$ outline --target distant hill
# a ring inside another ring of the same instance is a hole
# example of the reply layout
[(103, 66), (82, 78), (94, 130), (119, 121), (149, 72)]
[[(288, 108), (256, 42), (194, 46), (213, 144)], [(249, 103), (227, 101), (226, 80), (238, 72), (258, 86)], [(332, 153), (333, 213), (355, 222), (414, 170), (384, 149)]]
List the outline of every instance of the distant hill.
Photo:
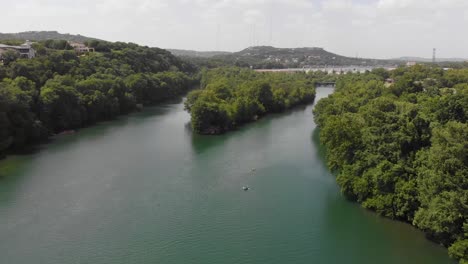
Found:
[(177, 56), (197, 57), (205, 58), (209, 58), (214, 56), (231, 54), (231, 52), (219, 51), (200, 51), (190, 50), (170, 49), (166, 49), (174, 55)]
[[(401, 58), (396, 58), (393, 60), (405, 61), (424, 62), (432, 62), (432, 58), (411, 57), (410, 57), (399, 57)], [(436, 61), (439, 62), (461, 62), (468, 61), (468, 59), (458, 58), (437, 58)]]
[(249, 65), (255, 68), (299, 68), (311, 66), (328, 66), (332, 65), (337, 66), (348, 66), (352, 65), (357, 66), (387, 66), (401, 64), (401, 61), (393, 60), (364, 59), (360, 58), (354, 58), (343, 56), (329, 52), (322, 48), (315, 47), (295, 48), (277, 48), (269, 46), (256, 46), (254, 47), (250, 47), (241, 51), (223, 55), (214, 56), (213, 58), (220, 59), (236, 65), (243, 66)]
[(56, 31), (26, 31), (28, 32), (10, 33), (0, 33), (0, 40), (27, 40), (38, 41), (51, 39), (58, 40), (63, 40), (80, 42), (84, 42), (90, 40), (97, 40), (99, 39), (83, 36), (81, 35), (63, 34)]

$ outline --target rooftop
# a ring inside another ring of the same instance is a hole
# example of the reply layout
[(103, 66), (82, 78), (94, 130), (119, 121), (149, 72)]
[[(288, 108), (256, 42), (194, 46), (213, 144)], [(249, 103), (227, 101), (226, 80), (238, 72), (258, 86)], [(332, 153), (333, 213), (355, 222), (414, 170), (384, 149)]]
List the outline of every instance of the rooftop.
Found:
[(18, 49), (31, 48), (30, 44), (27, 41), (26, 43), (19, 46), (14, 46), (10, 45), (0, 44), (0, 48), (9, 48)]

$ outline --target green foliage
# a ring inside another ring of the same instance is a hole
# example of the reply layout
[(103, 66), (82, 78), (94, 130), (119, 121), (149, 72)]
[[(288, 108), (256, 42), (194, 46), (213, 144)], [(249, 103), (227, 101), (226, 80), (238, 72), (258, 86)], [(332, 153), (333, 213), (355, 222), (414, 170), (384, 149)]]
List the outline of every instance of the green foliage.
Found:
[(193, 91), (189, 94), (185, 104), (185, 109), (191, 113), (193, 129), (198, 133), (211, 134), (218, 134), (233, 129), (242, 124), (253, 121), (268, 113), (275, 112), (280, 112), (300, 104), (313, 102), (315, 95), (315, 88), (314, 75), (298, 74), (266, 73), (258, 73), (247, 69), (235, 68), (219, 68), (202, 72), (201, 84), (202, 89)]
[(45, 130), (40, 121), (36, 119), (34, 115), (30, 110), (33, 105), (34, 107), (34, 98), (38, 96), (34, 85), (35, 84), (23, 77), (19, 77), (13, 80), (9, 79), (4, 79), (0, 84), (0, 156), (3, 156), (8, 148), (22, 147), (27, 144), (38, 140), (44, 135)]
[(401, 61), (383, 60), (368, 59), (354, 58), (342, 56), (327, 51), (321, 48), (277, 48), (269, 46), (254, 46), (238, 52), (224, 54), (222, 53), (209, 58), (193, 58), (207, 66), (219, 64), (240, 67), (252, 67), (255, 69), (270, 69), (293, 68), (300, 68), (314, 66), (326, 67), (331, 65), (340, 66), (358, 65), (375, 66), (403, 64)]
[(73, 49), (66, 40), (54, 40), (50, 39), (43, 42), (44, 47), (51, 49), (62, 50), (69, 50)]
[(465, 238), (457, 241), (449, 248), (449, 255), (453, 258), (458, 259), (460, 260), (460, 264), (467, 264), (468, 262), (468, 235), (465, 234)]
[(462, 232), (463, 224), (467, 221), (468, 209), (468, 155), (466, 151), (468, 148), (468, 124), (451, 121), (442, 126), (434, 127), (432, 134), (432, 144), (430, 148), (419, 153), (418, 160), (418, 185), (421, 207), (417, 212), (414, 221), (415, 225), (429, 233), (429, 235), (445, 245), (449, 245), (462, 236)]
[(4, 65), (7, 66), (11, 64), (13, 62), (17, 60), (20, 56), (20, 55), (17, 51), (13, 50), (8, 50), (0, 54), (0, 58)]
[[(424, 231), (430, 239), (449, 247), (449, 254), (463, 263), (467, 263), (468, 195), (468, 128), (467, 120), (468, 112), (468, 72), (464, 70), (452, 70), (444, 72), (440, 69), (420, 66), (409, 68), (400, 68), (391, 72), (376, 70), (367, 74), (346, 76), (338, 80), (336, 92), (329, 97), (320, 101), (314, 109), (316, 123), (320, 128), (320, 139), (327, 149), (328, 166), (337, 173), (337, 180), (344, 194), (350, 199), (361, 203), (364, 207), (375, 211), (384, 216), (409, 222)], [(388, 76), (395, 78), (395, 84), (388, 87), (383, 86), (382, 79)]]
[(193, 73), (194, 67), (176, 58), (166, 51), (155, 48), (142, 47), (135, 44), (101, 42), (97, 41), (92, 43), (107, 51), (103, 53), (97, 52), (79, 56), (72, 51), (66, 41), (56, 40), (49, 40), (33, 44), (41, 51), (35, 59), (15, 59), (7, 62), (5, 67), (0, 67), (0, 157), (8, 151), (24, 147), (46, 139), (50, 134), (86, 126), (102, 120), (107, 120), (137, 109), (137, 104), (151, 105), (183, 94), (196, 83), (196, 79), (187, 75)]

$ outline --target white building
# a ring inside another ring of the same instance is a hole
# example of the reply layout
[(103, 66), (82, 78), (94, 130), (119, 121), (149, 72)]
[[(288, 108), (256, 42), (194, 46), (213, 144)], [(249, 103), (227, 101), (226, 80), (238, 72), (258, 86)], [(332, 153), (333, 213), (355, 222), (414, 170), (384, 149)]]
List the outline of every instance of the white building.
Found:
[(32, 43), (28, 41), (25, 42), (25, 43), (19, 46), (14, 46), (2, 44), (0, 44), (0, 56), (3, 52), (4, 53), (9, 50), (12, 50), (18, 52), (21, 58), (26, 58), (30, 59), (35, 57), (35, 51), (32, 47), (31, 45)]
[(70, 42), (72, 41), (68, 42), (70, 46), (74, 49), (76, 53), (84, 53), (93, 52), (95, 51), (94, 48), (90, 48), (85, 45), (86, 44), (75, 42)]

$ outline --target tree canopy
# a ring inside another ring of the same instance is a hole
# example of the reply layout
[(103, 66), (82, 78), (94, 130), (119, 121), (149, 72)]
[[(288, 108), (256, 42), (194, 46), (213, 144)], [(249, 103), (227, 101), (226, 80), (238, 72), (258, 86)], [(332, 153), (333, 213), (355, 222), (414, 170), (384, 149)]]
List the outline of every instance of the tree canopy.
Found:
[[(408, 222), (423, 230), (429, 238), (449, 248), (449, 254), (463, 263), (468, 263), (468, 129), (468, 73), (466, 69), (444, 71), (441, 69), (417, 65), (411, 68), (400, 68), (391, 72), (377, 71), (365, 74), (346, 76), (339, 80), (334, 94), (318, 103), (314, 111), (316, 121), (320, 129), (320, 139), (327, 149), (327, 159), (329, 167), (337, 173), (337, 180), (345, 196), (384, 216)], [(388, 86), (382, 80), (386, 77), (395, 78), (395, 84)]]
[(75, 129), (133, 111), (140, 105), (149, 105), (181, 95), (198, 82), (195, 74), (198, 68), (177, 58), (163, 49), (145, 47), (129, 43), (113, 43), (94, 40), (87, 43), (98, 51), (78, 56), (66, 41), (56, 40), (47, 40), (33, 44), (38, 56), (33, 59), (22, 59), (8, 54), (3, 66), (0, 66), (0, 156), (5, 155), (6, 151), (21, 148), (40, 141), (52, 134), (71, 129)]
[(205, 70), (202, 74), (200, 90), (191, 91), (184, 106), (191, 114), (192, 127), (196, 132), (206, 134), (218, 134), (235, 128), (242, 124), (253, 121), (269, 113), (280, 112), (300, 104), (313, 102), (315, 97), (315, 80), (312, 74), (259, 73), (248, 69), (236, 68), (218, 68), (209, 71)]

